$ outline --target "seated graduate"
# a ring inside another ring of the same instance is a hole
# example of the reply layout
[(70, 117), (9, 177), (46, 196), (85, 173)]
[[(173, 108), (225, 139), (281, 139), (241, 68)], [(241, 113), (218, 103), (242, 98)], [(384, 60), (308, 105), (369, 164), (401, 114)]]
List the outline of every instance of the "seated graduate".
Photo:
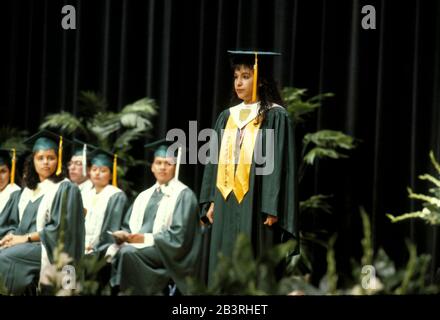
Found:
[(122, 190), (117, 187), (117, 155), (109, 153), (100, 149), (96, 149), (91, 156), (91, 167), (90, 176), (93, 184), (93, 188), (84, 194), (84, 208), (86, 209), (85, 226), (86, 233), (85, 238), (85, 253), (88, 254), (94, 253), (103, 256), (109, 245), (113, 243), (113, 237), (106, 231), (115, 231), (120, 229), (124, 215), (128, 207), (128, 203), (126, 195)]
[[(15, 184), (15, 172), (16, 162), (15, 149), (2, 149), (0, 151), (0, 239), (4, 237), (7, 233), (13, 232), (18, 225), (18, 202), (21, 191), (21, 188)], [(10, 155), (12, 152), (12, 158)]]
[(19, 224), (13, 234), (6, 235), (0, 242), (0, 271), (8, 291), (12, 294), (22, 294), (28, 286), (38, 281), (46, 285), (50, 285), (47, 275), (50, 266), (54, 261), (54, 250), (60, 240), (61, 231), (63, 231), (64, 246), (63, 250), (73, 261), (73, 266), (80, 259), (84, 251), (84, 219), (81, 196), (78, 187), (65, 178), (65, 172), (62, 167), (62, 152), (63, 138), (51, 132), (44, 130), (29, 138), (26, 142), (33, 145), (31, 155), (26, 159), (23, 179), (25, 187), (18, 202)]
[(89, 149), (89, 145), (74, 138), (73, 142), (75, 145), (71, 158), (67, 165), (69, 178), (71, 181), (77, 185), (82, 195), (89, 191), (93, 188), (93, 184), (90, 179), (90, 161), (88, 161), (90, 154)]
[(171, 153), (167, 153), (169, 142), (162, 140), (145, 146), (148, 148), (157, 147), (154, 154), (154, 161), (151, 166), (151, 170), (156, 180), (154, 185), (138, 195), (125, 217), (122, 231), (114, 232), (115, 242), (106, 253), (112, 258), (112, 274), (110, 283), (113, 288), (119, 287), (121, 294), (149, 295), (158, 294), (164, 294), (168, 285), (172, 280), (182, 294), (187, 294), (186, 276), (197, 276), (201, 249), (201, 232), (198, 214), (198, 206), (196, 197), (192, 190), (177, 179), (179, 164)]

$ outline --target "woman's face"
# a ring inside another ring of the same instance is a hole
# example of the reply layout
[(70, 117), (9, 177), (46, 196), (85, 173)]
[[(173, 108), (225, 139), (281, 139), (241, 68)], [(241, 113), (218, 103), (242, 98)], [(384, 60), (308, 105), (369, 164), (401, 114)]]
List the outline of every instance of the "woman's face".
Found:
[(41, 182), (42, 181), (48, 178), (54, 174), (56, 170), (57, 166), (57, 155), (54, 149), (44, 150), (35, 152), (33, 160), (35, 169), (39, 176)]
[(235, 69), (234, 74), (234, 85), (235, 91), (239, 99), (243, 100), (246, 103), (251, 103), (252, 101), (253, 76), (253, 70), (246, 66), (242, 65)]
[(9, 183), (10, 175), (10, 171), (7, 165), (0, 165), (0, 191), (3, 191), (8, 184)]
[(90, 178), (95, 188), (102, 188), (106, 186), (110, 183), (111, 177), (111, 173), (110, 169), (106, 166), (102, 166), (92, 165), (90, 173)]

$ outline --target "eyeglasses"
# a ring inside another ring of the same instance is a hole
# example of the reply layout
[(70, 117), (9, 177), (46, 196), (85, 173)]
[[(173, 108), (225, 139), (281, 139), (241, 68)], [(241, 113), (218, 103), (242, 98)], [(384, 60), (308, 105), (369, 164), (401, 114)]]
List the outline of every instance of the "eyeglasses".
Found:
[(76, 167), (82, 166), (82, 161), (78, 161), (80, 160), (76, 161), (71, 161), (67, 163), (68, 168), (69, 167), (74, 166), (78, 166)]

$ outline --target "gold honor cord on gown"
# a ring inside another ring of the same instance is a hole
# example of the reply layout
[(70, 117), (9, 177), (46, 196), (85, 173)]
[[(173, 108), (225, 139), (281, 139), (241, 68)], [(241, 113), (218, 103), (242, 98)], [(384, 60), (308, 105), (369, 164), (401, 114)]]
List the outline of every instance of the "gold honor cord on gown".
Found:
[(249, 177), (255, 143), (258, 132), (261, 122), (255, 123), (255, 120), (250, 121), (242, 130), (246, 130), (244, 136), (240, 152), (239, 159), (236, 171), (234, 176), (234, 158), (237, 134), (237, 130), (238, 128), (231, 116), (229, 116), (224, 133), (221, 145), (218, 168), (216, 185), (225, 200), (232, 190), (240, 204), (249, 189)]

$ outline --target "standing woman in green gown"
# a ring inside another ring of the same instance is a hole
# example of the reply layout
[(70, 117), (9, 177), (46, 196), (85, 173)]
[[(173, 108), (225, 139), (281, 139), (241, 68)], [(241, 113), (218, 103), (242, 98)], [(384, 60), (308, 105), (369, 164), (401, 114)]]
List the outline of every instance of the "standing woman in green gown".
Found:
[(236, 240), (241, 232), (250, 239), (256, 259), (276, 244), (293, 238), (298, 240), (298, 233), (294, 131), (288, 114), (282, 105), (282, 98), (269, 70), (269, 59), (278, 54), (269, 52), (239, 51), (230, 51), (234, 79), (234, 102), (233, 106), (221, 112), (214, 127), (217, 134), (218, 153), (212, 153), (205, 166), (200, 197), (202, 208), (202, 221), (212, 224), (210, 245), (208, 275), (208, 285), (212, 286), (215, 281), (214, 276), (220, 254), (231, 258)]
[(31, 284), (35, 284), (39, 281), (46, 285), (51, 285), (47, 277), (55, 258), (54, 250), (63, 238), (63, 251), (73, 260), (70, 264), (74, 264), (82, 257), (84, 250), (84, 217), (81, 196), (78, 187), (65, 178), (65, 171), (62, 166), (62, 138), (48, 131), (41, 131), (27, 140), (28, 144), (33, 144), (32, 153), (25, 161), (23, 180), (25, 186), (18, 203), (19, 220), (18, 227), (13, 234), (6, 235), (0, 242), (0, 272), (5, 286), (10, 294), (22, 294)]

